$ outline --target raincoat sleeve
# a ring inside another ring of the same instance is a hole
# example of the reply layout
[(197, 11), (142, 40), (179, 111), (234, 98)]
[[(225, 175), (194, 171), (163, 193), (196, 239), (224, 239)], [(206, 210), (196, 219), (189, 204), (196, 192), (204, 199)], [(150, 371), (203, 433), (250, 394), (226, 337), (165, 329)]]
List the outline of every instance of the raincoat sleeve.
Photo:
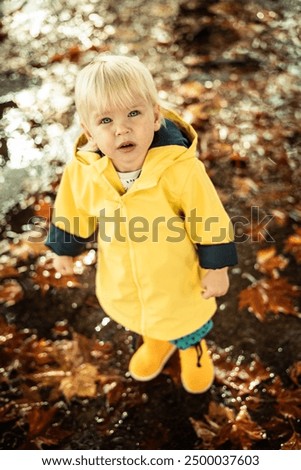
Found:
[(200, 266), (207, 269), (218, 269), (237, 264), (237, 256), (232, 223), (225, 210), (214, 186), (206, 172), (205, 168), (202, 162), (196, 159), (192, 166), (185, 182), (182, 197), (182, 204), (185, 220), (185, 227), (189, 237), (196, 247), (199, 258)]
[(72, 256), (76, 256), (82, 252), (85, 248), (86, 243), (92, 240), (97, 228), (97, 224), (96, 217), (90, 216), (78, 207), (74, 193), (75, 187), (71, 184), (72, 178), (72, 172), (68, 165), (63, 174), (57, 195), (55, 203), (51, 225), (45, 245), (59, 255)]

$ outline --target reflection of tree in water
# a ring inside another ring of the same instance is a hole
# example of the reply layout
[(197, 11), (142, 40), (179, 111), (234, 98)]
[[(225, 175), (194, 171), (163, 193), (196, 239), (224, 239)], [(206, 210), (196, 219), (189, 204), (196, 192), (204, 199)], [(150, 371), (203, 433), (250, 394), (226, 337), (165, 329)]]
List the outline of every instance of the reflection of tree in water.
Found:
[[(1, 311), (0, 444), (1, 448), (100, 449), (259, 449), (300, 448), (300, 308), (298, 304), (300, 281), (296, 275), (300, 259), (300, 167), (299, 163), (300, 41), (298, 2), (278, 2), (194, 1), (183, 2), (101, 1), (42, 2), (2, 1), (2, 16), (0, 81), (2, 93), (1, 170), (5, 181), (0, 190), (1, 219), (0, 290)], [(57, 185), (79, 127), (74, 117), (73, 86), (76, 72), (97, 53), (103, 51), (136, 54), (151, 68), (164, 103), (173, 107), (195, 126), (200, 138), (199, 156), (204, 162), (235, 225), (240, 264), (231, 271), (231, 291), (220, 301), (214, 329), (208, 337), (216, 367), (216, 380), (211, 390), (202, 397), (190, 396), (181, 389), (176, 355), (169, 363), (160, 377), (147, 384), (133, 382), (127, 375), (127, 365), (135, 337), (112, 323), (99, 307), (94, 294), (95, 244), (91, 243), (84, 255), (76, 260), (77, 275), (62, 279), (53, 271), (51, 256), (43, 244)], [(28, 241), (29, 232), (38, 240), (34, 244)]]

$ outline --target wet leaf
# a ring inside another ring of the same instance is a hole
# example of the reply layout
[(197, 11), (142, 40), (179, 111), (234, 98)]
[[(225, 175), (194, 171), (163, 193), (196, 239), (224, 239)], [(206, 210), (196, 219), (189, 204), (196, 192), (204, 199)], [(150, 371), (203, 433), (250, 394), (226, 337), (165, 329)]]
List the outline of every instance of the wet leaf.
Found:
[(31, 276), (35, 283), (35, 284), (39, 286), (42, 292), (42, 293), (46, 293), (50, 287), (60, 288), (58, 289), (67, 288), (74, 288), (82, 286), (78, 279), (75, 275), (65, 275), (63, 276), (56, 271), (52, 264), (52, 260), (41, 260), (36, 266), (35, 271), (31, 273)]
[(286, 418), (297, 419), (301, 419), (301, 388), (294, 390), (286, 389), (282, 389), (276, 398), (277, 400), (276, 410), (282, 415)]
[(204, 416), (205, 420), (197, 420), (191, 417), (190, 420), (197, 435), (202, 441), (202, 445), (205, 449), (216, 448), (229, 440), (233, 421), (235, 420), (235, 414), (231, 409), (213, 401), (209, 403), (208, 413)]
[(34, 232), (26, 232), (19, 236), (17, 243), (12, 243), (10, 246), (10, 252), (13, 257), (20, 261), (27, 261), (31, 257), (36, 257), (40, 255), (45, 254), (47, 250), (46, 246), (44, 244), (44, 240), (42, 241), (40, 240), (41, 234), (39, 234), (37, 239), (37, 233), (33, 231)]
[(297, 307), (293, 304), (293, 299), (299, 297), (300, 293), (300, 289), (298, 286), (290, 284), (285, 278), (273, 279), (269, 279), (263, 278), (240, 292), (239, 297), (239, 308), (242, 309), (246, 307), (252, 313), (261, 321), (265, 321), (268, 313), (272, 313), (276, 315), (282, 313), (288, 315), (298, 316), (299, 315)]
[(295, 229), (295, 233), (291, 235), (286, 239), (284, 251), (287, 253), (291, 253), (295, 258), (298, 263), (301, 264), (301, 228), (299, 227)]
[(265, 432), (262, 427), (252, 420), (245, 406), (242, 406), (237, 415), (229, 408), (214, 402), (210, 402), (208, 412), (205, 416), (205, 421), (189, 418), (198, 437), (202, 440), (202, 448), (208, 449), (213, 448), (218, 450), (221, 446), (229, 441), (236, 446), (235, 449), (251, 449), (255, 442), (265, 439)]
[(23, 290), (20, 284), (15, 280), (11, 279), (12, 280), (7, 280), (1, 285), (0, 286), (0, 304), (4, 304), (7, 306), (11, 306), (23, 299), (24, 295)]
[(35, 436), (39, 435), (43, 432), (45, 428), (47, 428), (52, 421), (57, 411), (57, 408), (53, 406), (52, 408), (46, 409), (35, 407), (28, 413), (27, 417), (29, 424), (28, 438), (31, 438)]
[(48, 196), (43, 198), (41, 196), (36, 202), (34, 205), (34, 209), (35, 215), (40, 217), (45, 221), (49, 222), (50, 221), (52, 217), (52, 213), (53, 203)]
[(81, 364), (63, 377), (60, 383), (59, 389), (63, 392), (64, 396), (69, 400), (75, 396), (82, 397), (95, 397), (97, 390), (96, 383), (98, 379), (98, 373), (97, 369), (94, 365), (87, 363)]
[(266, 434), (264, 429), (251, 418), (245, 406), (242, 406), (233, 424), (231, 431), (231, 438), (232, 442), (237, 443), (241, 449), (251, 449), (254, 443), (262, 440), (266, 438)]
[(282, 255), (277, 255), (275, 246), (264, 249), (258, 250), (256, 256), (256, 263), (255, 267), (261, 272), (267, 274), (272, 277), (277, 278), (279, 277), (279, 272), (284, 270), (288, 264), (289, 260)]
[(301, 434), (297, 433), (298, 432), (293, 432), (293, 433), (289, 440), (282, 444), (281, 447), (282, 450), (301, 450)]
[(280, 439), (285, 440), (289, 439), (288, 438), (291, 434), (291, 429), (288, 425), (287, 421), (284, 417), (280, 416), (276, 416), (274, 415), (265, 423), (265, 427), (270, 438)]
[(179, 95), (184, 97), (187, 100), (194, 100), (199, 101), (201, 96), (207, 92), (206, 88), (199, 82), (197, 81), (194, 81), (190, 82), (186, 82), (181, 85), (178, 90)]
[(300, 361), (293, 363), (289, 370), (289, 375), (292, 381), (297, 385), (301, 385), (301, 361)]
[(19, 276), (20, 274), (18, 270), (14, 266), (6, 265), (0, 265), (0, 279), (10, 278), (14, 278)]
[(216, 380), (217, 382), (230, 388), (234, 396), (243, 396), (252, 394), (258, 385), (262, 382), (270, 378), (270, 371), (261, 362), (258, 356), (255, 356), (250, 363), (244, 363), (239, 360), (235, 361), (229, 357), (228, 351), (216, 348), (213, 352), (213, 358), (216, 374)]
[(296, 389), (286, 389), (283, 384), (279, 377), (275, 377), (272, 383), (267, 386), (267, 390), (270, 395), (274, 398), (275, 402), (275, 407), (277, 414), (286, 418), (297, 419), (301, 419), (301, 388), (299, 387)]
[(253, 179), (246, 177), (233, 176), (233, 185), (235, 190), (235, 194), (239, 197), (243, 199), (244, 199), (248, 198), (250, 193), (257, 193), (259, 189), (259, 186)]
[(58, 53), (52, 56), (50, 60), (50, 63), (59, 62), (64, 61), (62, 60), (67, 59), (73, 62), (77, 62), (79, 59), (79, 57), (82, 52), (79, 46), (77, 45), (73, 45), (75, 46), (72, 46), (66, 51), (60, 54)]

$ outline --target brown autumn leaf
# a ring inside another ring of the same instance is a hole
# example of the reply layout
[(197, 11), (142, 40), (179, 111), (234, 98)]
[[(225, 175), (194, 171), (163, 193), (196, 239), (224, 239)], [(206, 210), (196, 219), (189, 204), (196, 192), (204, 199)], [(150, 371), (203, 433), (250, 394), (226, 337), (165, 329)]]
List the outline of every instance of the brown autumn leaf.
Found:
[(235, 192), (236, 195), (240, 198), (244, 199), (248, 198), (249, 194), (252, 193), (257, 193), (259, 189), (258, 185), (254, 181), (253, 179), (246, 177), (234, 176), (233, 179), (233, 185)]
[[(233, 150), (230, 156), (230, 160), (233, 167), (238, 168), (245, 168), (247, 167), (249, 163), (249, 159), (248, 156), (244, 155), (242, 155), (239, 153)], [(236, 180), (238, 183), (239, 179), (242, 180), (246, 179), (244, 178), (242, 178), (236, 177), (239, 178)], [(251, 185), (251, 187), (253, 183), (251, 179), (250, 181)], [(244, 184), (244, 182), (242, 181), (241, 180), (243, 186)], [(248, 185), (249, 181), (248, 183), (247, 181), (247, 187)], [(248, 190), (248, 188), (245, 189)]]
[(185, 109), (183, 113), (183, 116), (185, 120), (193, 125), (197, 128), (198, 127), (202, 127), (205, 121), (208, 121), (209, 117), (209, 113), (208, 104), (204, 103), (193, 103), (195, 104), (188, 105)]
[(284, 450), (301, 450), (301, 434), (300, 434), (295, 431), (294, 431), (289, 440), (282, 444), (281, 445), (281, 449)]
[(41, 198), (41, 197), (37, 199), (36, 203), (34, 205), (34, 211), (35, 215), (44, 219), (44, 221), (50, 222), (49, 221), (51, 220), (52, 216), (52, 212), (53, 204), (50, 198), (47, 196), (48, 197)]
[(82, 397), (92, 397), (96, 396), (97, 390), (96, 383), (98, 380), (98, 376), (99, 376), (97, 368), (92, 364), (88, 363), (82, 363), (77, 367), (73, 368), (70, 372), (65, 374), (65, 377), (61, 380), (59, 388), (63, 393), (66, 399), (69, 400), (75, 396)]
[(0, 286), (0, 304), (3, 304), (9, 307), (10, 306), (14, 305), (18, 302), (23, 299), (24, 295), (23, 289), (21, 285), (15, 280), (13, 279), (9, 279), (11, 280), (5, 280), (3, 284), (1, 285)]
[(301, 262), (301, 227), (297, 227), (295, 230), (295, 233), (291, 235), (286, 239), (285, 244), (284, 251), (293, 255), (298, 263), (300, 264)]
[(266, 432), (260, 425), (253, 421), (248, 412), (246, 406), (242, 406), (235, 420), (231, 429), (231, 441), (235, 444), (240, 448), (246, 450), (251, 449), (254, 442), (262, 440), (266, 438)]
[(112, 406), (116, 406), (120, 401), (125, 393), (127, 386), (124, 382), (119, 379), (121, 378), (114, 378), (116, 379), (109, 382), (108, 383), (107, 378), (105, 378), (106, 382), (103, 387), (103, 390), (106, 396), (106, 403), (108, 407)]
[(28, 438), (32, 438), (41, 434), (44, 430), (44, 429), (48, 427), (52, 421), (57, 411), (57, 407), (53, 406), (47, 409), (41, 408), (36, 406), (32, 408), (30, 412), (27, 414), (27, 418), (29, 425)]
[(282, 416), (278, 416), (272, 415), (265, 423), (265, 428), (268, 434), (270, 439), (280, 439), (287, 440), (291, 434), (291, 427), (288, 427), (287, 422)]
[(54, 363), (53, 354), (53, 341), (43, 338), (39, 339), (34, 336), (31, 339), (27, 340), (23, 347), (23, 351), (24, 363), (33, 363), (35, 368), (46, 365), (52, 364)]
[(36, 266), (35, 270), (31, 274), (32, 279), (34, 280), (35, 284), (39, 286), (42, 292), (43, 293), (47, 292), (50, 287), (60, 288), (71, 288), (80, 287), (81, 285), (76, 275), (66, 275), (62, 276), (61, 274), (57, 272), (53, 266), (51, 259), (45, 260), (40, 259)]
[(0, 264), (0, 279), (11, 278), (19, 277), (20, 275), (19, 271), (18, 270), (15, 266), (7, 264)]
[(235, 420), (235, 415), (232, 409), (221, 404), (211, 401), (209, 404), (208, 413), (204, 416), (205, 420), (197, 420), (193, 418), (189, 418), (198, 438), (202, 439), (202, 448), (207, 449), (216, 449), (218, 445), (222, 445), (229, 440), (229, 435), (231, 431), (233, 421)]
[(11, 400), (7, 402), (0, 406), (0, 423), (5, 423), (17, 420), (17, 423), (20, 419), (23, 425), (24, 419), (31, 410), (35, 403), (23, 398), (16, 398)]
[(281, 271), (285, 269), (288, 264), (289, 260), (282, 255), (277, 255), (276, 248), (273, 246), (268, 248), (262, 249), (257, 251), (256, 258), (256, 263), (255, 267), (261, 272), (269, 275), (274, 278), (279, 278), (279, 270)]
[[(61, 443), (61, 442), (72, 434), (71, 430), (62, 429), (61, 427), (55, 426), (56, 427), (49, 426), (42, 435), (38, 435), (33, 439), (31, 439), (31, 443), (34, 443), (37, 449), (40, 450), (44, 449), (43, 445), (44, 446), (56, 446)], [(32, 449), (32, 446), (29, 448)]]
[(301, 420), (301, 388), (293, 390), (288, 389), (284, 389), (276, 396), (277, 401), (276, 408), (277, 412), (282, 415), (286, 418), (297, 419)]
[(190, 420), (198, 437), (202, 440), (202, 448), (209, 449), (218, 449), (224, 444), (229, 441), (234, 444), (236, 449), (251, 449), (254, 442), (259, 441), (265, 438), (265, 433), (264, 429), (252, 420), (247, 410), (246, 406), (242, 406), (237, 414), (230, 408), (214, 402), (210, 402), (208, 412), (205, 416), (205, 421), (197, 420), (190, 418)]
[(178, 89), (178, 91), (179, 95), (183, 97), (187, 100), (189, 101), (191, 100), (195, 100), (199, 101), (201, 95), (204, 95), (207, 91), (207, 89), (198, 81), (189, 81), (191, 82), (186, 82), (181, 85)]
[(300, 293), (300, 289), (298, 286), (290, 284), (285, 278), (271, 279), (263, 278), (240, 292), (239, 297), (239, 309), (247, 308), (250, 312), (254, 314), (258, 320), (265, 321), (268, 313), (273, 313), (276, 315), (281, 313), (289, 315), (299, 316), (298, 310), (293, 303), (293, 299), (299, 297)]
[(264, 219), (258, 223), (254, 220), (252, 223), (246, 226), (245, 231), (249, 238), (253, 243), (260, 243), (274, 241), (269, 232), (267, 229), (268, 222)]
[(214, 362), (216, 374), (216, 381), (221, 384), (226, 386), (231, 389), (232, 395), (238, 396), (249, 395), (254, 392), (257, 386), (262, 382), (270, 378), (270, 370), (264, 366), (257, 355), (256, 355), (250, 363), (246, 364), (239, 361), (233, 361), (229, 356), (228, 352), (219, 348), (214, 350), (212, 357)]
[(271, 209), (271, 214), (279, 227), (284, 227), (287, 225), (288, 221), (288, 214), (282, 210), (277, 209), (273, 209), (272, 211)]
[(73, 45), (75, 46), (70, 46), (65, 52), (61, 53), (57, 53), (52, 56), (49, 61), (51, 63), (57, 62), (61, 62), (66, 59), (71, 61), (72, 62), (78, 62), (80, 56), (84, 51), (77, 45)]
[(299, 386), (301, 383), (301, 361), (297, 361), (299, 362), (295, 362), (290, 368), (289, 371), (289, 375), (291, 379), (295, 384)]
[(285, 388), (280, 378), (276, 376), (272, 383), (267, 386), (267, 392), (274, 398), (275, 402), (275, 408), (279, 415), (283, 416), (290, 419), (301, 419), (301, 388), (299, 387), (295, 389), (289, 389)]
[(106, 344), (100, 345), (98, 341), (87, 338), (74, 332), (73, 339), (62, 339), (54, 341), (41, 339), (35, 343), (29, 345), (27, 349), (23, 351), (24, 363), (30, 360), (32, 365), (31, 369), (27, 371), (25, 375), (26, 379), (35, 382), (38, 388), (49, 387), (53, 390), (50, 396), (51, 400), (58, 399), (59, 395), (63, 394), (68, 401), (74, 396), (87, 397), (94, 397), (97, 393), (97, 383), (101, 385), (104, 381), (103, 376), (98, 372), (98, 368), (102, 361), (106, 361), (109, 350)]
[(10, 255), (18, 260), (27, 261), (31, 257), (37, 257), (41, 255), (46, 253), (47, 249), (44, 243), (44, 238), (42, 241), (40, 232), (38, 237), (36, 232), (32, 231), (30, 232), (26, 232), (18, 236), (18, 240), (14, 243), (10, 243)]

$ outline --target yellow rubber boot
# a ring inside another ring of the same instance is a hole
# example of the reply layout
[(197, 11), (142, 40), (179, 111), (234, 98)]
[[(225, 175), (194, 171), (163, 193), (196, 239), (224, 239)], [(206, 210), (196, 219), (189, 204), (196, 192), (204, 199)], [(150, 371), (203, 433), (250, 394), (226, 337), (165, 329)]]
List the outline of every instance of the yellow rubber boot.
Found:
[(135, 352), (130, 361), (129, 366), (129, 372), (134, 379), (138, 381), (148, 381), (153, 379), (160, 374), (168, 360), (177, 348), (167, 341), (163, 341), (150, 338), (144, 336), (142, 346)]
[(184, 350), (179, 350), (181, 369), (181, 380), (183, 386), (187, 392), (196, 394), (205, 392), (210, 388), (214, 380), (214, 366), (206, 345), (205, 340), (202, 340), (200, 344), (202, 349), (202, 354), (200, 358), (200, 367), (198, 367), (198, 355), (196, 347), (192, 346)]

